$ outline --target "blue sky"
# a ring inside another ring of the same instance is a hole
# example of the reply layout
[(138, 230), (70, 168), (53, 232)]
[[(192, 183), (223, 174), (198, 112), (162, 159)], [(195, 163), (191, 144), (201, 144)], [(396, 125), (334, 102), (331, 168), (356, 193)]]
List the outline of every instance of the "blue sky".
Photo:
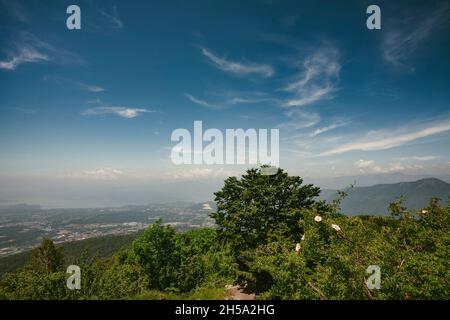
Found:
[(192, 129), (194, 120), (202, 120), (204, 128), (280, 128), (280, 165), (291, 173), (314, 179), (354, 175), (391, 174), (448, 176), (450, 167), (450, 72), (449, 5), (444, 1), (377, 1), (381, 9), (382, 30), (366, 29), (366, 8), (372, 2), (360, 1), (143, 1), (76, 1), (81, 9), (81, 30), (67, 30), (66, 25), (66, 9), (73, 1), (18, 1), (0, 0), (0, 151), (0, 178), (6, 181), (0, 191), (0, 201), (36, 199), (31, 189), (24, 195), (25, 186), (40, 182), (57, 190), (68, 189), (72, 195), (85, 188), (137, 186), (173, 182), (167, 193), (183, 193), (179, 182), (220, 180), (229, 175), (241, 173), (244, 168), (239, 166), (175, 166), (170, 162), (171, 132), (178, 128)]

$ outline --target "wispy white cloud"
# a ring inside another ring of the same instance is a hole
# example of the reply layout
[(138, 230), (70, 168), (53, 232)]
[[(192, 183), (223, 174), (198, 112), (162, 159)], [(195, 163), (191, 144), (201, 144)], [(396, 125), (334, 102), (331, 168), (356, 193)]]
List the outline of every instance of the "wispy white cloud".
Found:
[(319, 114), (315, 112), (308, 112), (303, 110), (295, 109), (290, 109), (285, 112), (285, 115), (289, 117), (290, 120), (283, 122), (278, 125), (279, 128), (287, 130), (297, 130), (311, 127), (315, 125), (320, 122), (321, 118)]
[(14, 70), (19, 66), (25, 63), (51, 62), (61, 64), (73, 64), (77, 65), (83, 63), (83, 61), (78, 55), (56, 47), (46, 42), (27, 32), (22, 32), (15, 40), (10, 48), (5, 49), (8, 57), (6, 60), (0, 61), (0, 69), (9, 70)]
[(95, 105), (104, 106), (104, 104), (101, 99), (97, 98), (93, 98), (95, 99), (90, 99), (86, 101), (86, 104), (90, 104)]
[(240, 75), (257, 74), (264, 77), (271, 77), (274, 73), (272, 66), (265, 64), (258, 64), (250, 62), (240, 62), (230, 61), (224, 58), (221, 58), (217, 56), (208, 49), (203, 47), (200, 47), (202, 54), (210, 60), (214, 66), (221, 70), (234, 74)]
[(366, 171), (375, 172), (385, 172), (384, 168), (376, 164), (374, 160), (366, 160), (360, 159), (354, 163), (355, 167), (361, 172), (368, 172)]
[(51, 79), (55, 80), (57, 82), (65, 82), (75, 86), (83, 90), (96, 93), (105, 91), (106, 90), (102, 87), (97, 85), (89, 84), (83, 82), (77, 81), (63, 77), (52, 77), (46, 76), (44, 79), (46, 80)]
[(60, 178), (78, 179), (83, 180), (104, 180), (108, 181), (112, 180), (116, 180), (125, 175), (125, 173), (121, 170), (109, 167), (101, 167), (101, 168), (90, 170), (84, 170), (79, 172), (75, 172), (64, 175)]
[(195, 97), (190, 94), (186, 93), (185, 96), (192, 102), (198, 105), (206, 107), (213, 107), (213, 105), (208, 102), (204, 100), (199, 99)]
[(232, 97), (225, 101), (224, 103), (228, 105), (250, 104), (254, 104), (261, 103), (265, 102), (276, 101), (275, 99), (267, 98), (252, 98), (236, 97)]
[(118, 13), (117, 6), (115, 5), (110, 9), (109, 10), (105, 9), (97, 8), (98, 12), (108, 20), (115, 28), (119, 28), (120, 29), (124, 27), (124, 23), (123, 22), (120, 18)]
[(320, 154), (324, 156), (334, 155), (356, 150), (365, 151), (384, 150), (400, 146), (422, 138), (450, 131), (450, 119), (443, 120), (419, 124), (412, 124), (393, 130), (384, 130), (369, 132), (364, 138), (332, 148)]
[(9, 60), (0, 61), (0, 68), (7, 70), (14, 70), (20, 65), (24, 63), (43, 62), (52, 60), (47, 54), (46, 54), (31, 46), (23, 46), (19, 47), (15, 53), (10, 55)]
[(403, 157), (399, 158), (400, 160), (405, 161), (428, 161), (435, 160), (439, 158), (439, 156), (429, 155), (427, 156), (415, 156)]
[(223, 93), (215, 93), (214, 95), (216, 101), (212, 102), (201, 99), (187, 93), (185, 95), (190, 101), (198, 105), (205, 107), (216, 109), (224, 109), (233, 106), (237, 105), (252, 104), (256, 104), (268, 102), (276, 102), (277, 99), (272, 98), (256, 93), (244, 93), (242, 96), (236, 93), (227, 92)]
[(82, 114), (87, 116), (92, 115), (96, 115), (115, 114), (121, 117), (130, 119), (138, 117), (140, 114), (145, 113), (150, 113), (155, 112), (155, 111), (143, 108), (136, 108), (124, 107), (113, 106), (109, 107), (98, 107), (92, 108), (85, 110)]
[(366, 160), (360, 159), (354, 163), (355, 167), (359, 170), (360, 173), (381, 173), (398, 172), (408, 170), (414, 170), (424, 168), (420, 165), (416, 165), (406, 164), (398, 162), (389, 164), (384, 166), (378, 164), (373, 160)]
[(297, 106), (302, 106), (314, 103), (320, 100), (327, 99), (329, 98), (331, 93), (336, 89), (330, 86), (325, 87), (318, 87), (310, 88), (306, 90), (301, 90), (303, 91), (298, 98), (291, 99), (285, 102), (284, 106), (288, 107)]
[(388, 62), (398, 66), (407, 66), (405, 62), (411, 54), (415, 52), (418, 48), (428, 37), (432, 35), (434, 30), (446, 23), (448, 23), (450, 6), (448, 5), (442, 5), (433, 12), (429, 13), (425, 16), (419, 17), (414, 17), (414, 19), (406, 19), (402, 20), (403, 25), (397, 26), (393, 26), (387, 30), (385, 38), (382, 45), (384, 59)]
[(106, 90), (103, 87), (91, 84), (88, 84), (81, 82), (68, 79), (66, 79), (70, 82), (82, 89), (86, 91), (97, 93), (98, 92), (102, 92)]
[(319, 128), (313, 131), (310, 135), (312, 137), (314, 137), (326, 132), (342, 127), (347, 125), (351, 123), (352, 122), (348, 121), (346, 122), (337, 122), (327, 126)]
[(292, 107), (309, 105), (318, 101), (332, 98), (332, 94), (337, 90), (337, 84), (339, 77), (341, 66), (338, 59), (339, 55), (337, 50), (332, 48), (323, 48), (306, 58), (303, 63), (301, 72), (296, 76), (296, 80), (288, 85), (285, 89), (286, 91), (294, 93), (295, 96), (285, 101), (283, 105), (286, 107)]

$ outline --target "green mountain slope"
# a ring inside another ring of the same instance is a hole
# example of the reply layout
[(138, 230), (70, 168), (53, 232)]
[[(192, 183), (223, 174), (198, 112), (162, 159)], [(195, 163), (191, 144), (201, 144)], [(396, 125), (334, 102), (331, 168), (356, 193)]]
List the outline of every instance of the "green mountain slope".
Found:
[[(66, 264), (71, 264), (75, 262), (77, 258), (79, 258), (83, 251), (86, 249), (89, 256), (106, 257), (124, 248), (128, 248), (135, 239), (143, 233), (141, 232), (133, 234), (125, 235), (117, 235), (100, 237), (77, 241), (69, 242), (59, 245), (62, 246)], [(11, 255), (0, 258), (0, 275), (1, 275), (7, 272), (12, 272), (25, 265), (29, 257), (30, 251), (27, 251)]]
[[(343, 213), (351, 215), (368, 214), (383, 215), (388, 214), (388, 205), (400, 196), (404, 196), (406, 200), (406, 205), (409, 209), (414, 210), (422, 208), (426, 206), (432, 197), (439, 197), (445, 204), (450, 194), (450, 184), (435, 178), (429, 178), (411, 182), (404, 182), (392, 184), (381, 184), (368, 187), (356, 187), (348, 191), (348, 195), (343, 201), (341, 207)], [(336, 192), (332, 192), (329, 190), (324, 190), (322, 197), (329, 202), (337, 196)]]

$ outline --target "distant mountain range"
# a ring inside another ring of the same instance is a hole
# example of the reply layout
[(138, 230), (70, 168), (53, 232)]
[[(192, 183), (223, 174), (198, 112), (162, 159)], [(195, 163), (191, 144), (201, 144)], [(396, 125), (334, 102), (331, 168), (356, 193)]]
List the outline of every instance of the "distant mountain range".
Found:
[(345, 176), (321, 178), (315, 178), (303, 177), (305, 182), (319, 186), (323, 189), (336, 189), (334, 190), (345, 188), (352, 184), (358, 187), (363, 187), (372, 186), (380, 184), (393, 184), (403, 182), (413, 182), (420, 180), (431, 178), (437, 178), (445, 182), (450, 183), (450, 174), (437, 176), (425, 174), (418, 174), (414, 175), (410, 174), (406, 174), (399, 172), (395, 172), (389, 173), (366, 174)]
[[(406, 200), (406, 206), (410, 209), (419, 209), (425, 207), (429, 202), (432, 197), (439, 197), (445, 204), (450, 194), (450, 184), (435, 178), (427, 178), (411, 182), (403, 182), (391, 184), (378, 184), (373, 186), (363, 187), (355, 187), (349, 190), (348, 195), (342, 202), (341, 207), (341, 212), (345, 214), (354, 215), (366, 214), (383, 215), (388, 214), (388, 205), (400, 196), (404, 196)], [(321, 194), (321, 198), (330, 201), (337, 197), (337, 190), (324, 189)]]

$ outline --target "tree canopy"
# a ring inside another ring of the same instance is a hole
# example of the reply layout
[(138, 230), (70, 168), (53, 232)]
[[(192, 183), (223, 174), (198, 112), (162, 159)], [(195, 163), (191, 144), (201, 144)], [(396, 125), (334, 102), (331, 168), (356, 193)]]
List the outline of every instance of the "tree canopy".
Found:
[(215, 220), (219, 237), (231, 243), (235, 253), (254, 248), (280, 238), (295, 239), (300, 239), (302, 229), (299, 223), (305, 210), (315, 208), (319, 210), (324, 210), (326, 206), (323, 202), (318, 202), (317, 198), (321, 189), (310, 184), (303, 184), (303, 180), (297, 176), (290, 176), (280, 168), (274, 175), (264, 175), (261, 169), (250, 169), (239, 179), (232, 177), (226, 179), (223, 188), (214, 194), (217, 207), (217, 211), (211, 215)]

